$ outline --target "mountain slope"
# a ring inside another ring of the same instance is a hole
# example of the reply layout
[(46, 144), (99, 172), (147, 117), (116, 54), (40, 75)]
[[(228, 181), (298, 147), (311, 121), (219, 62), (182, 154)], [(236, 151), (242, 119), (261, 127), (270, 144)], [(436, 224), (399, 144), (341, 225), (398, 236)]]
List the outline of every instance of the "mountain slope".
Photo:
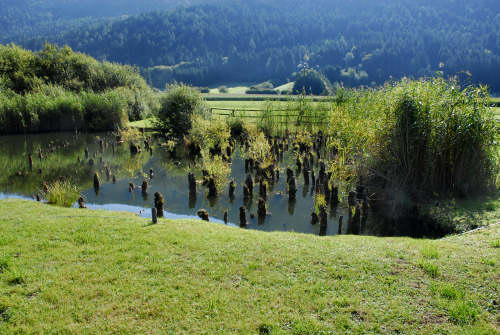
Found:
[[(197, 84), (212, 84), (223, 81), (259, 81), (271, 78), (281, 82), (290, 77), (300, 63), (307, 59), (309, 66), (321, 68), (331, 81), (343, 82), (348, 85), (380, 84), (392, 77), (433, 75), (438, 69), (446, 75), (460, 74), (467, 82), (486, 83), (496, 90), (500, 90), (498, 71), (500, 67), (500, 4), (491, 0), (479, 0), (472, 3), (464, 0), (420, 1), (401, 0), (396, 2), (391, 0), (369, 1), (365, 0), (341, 1), (290, 2), (280, 0), (272, 2), (254, 1), (233, 1), (178, 8), (167, 11), (147, 13), (52, 36), (48, 40), (62, 44), (66, 43), (76, 49), (100, 58), (152, 68), (144, 74), (158, 86), (175, 79)], [(24, 44), (37, 49), (45, 39), (39, 39)]]

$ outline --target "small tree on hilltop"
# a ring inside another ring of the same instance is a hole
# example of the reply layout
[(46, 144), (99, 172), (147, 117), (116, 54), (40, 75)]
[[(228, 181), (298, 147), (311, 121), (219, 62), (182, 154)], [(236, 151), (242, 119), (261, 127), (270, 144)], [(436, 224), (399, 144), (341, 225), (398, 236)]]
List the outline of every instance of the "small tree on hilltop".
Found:
[(158, 112), (158, 126), (163, 132), (168, 133), (175, 137), (179, 138), (188, 133), (191, 128), (191, 119), (194, 114), (202, 114), (206, 113), (206, 107), (203, 99), (200, 93), (194, 88), (181, 84), (175, 84), (167, 87), (167, 92), (160, 98), (160, 108)]

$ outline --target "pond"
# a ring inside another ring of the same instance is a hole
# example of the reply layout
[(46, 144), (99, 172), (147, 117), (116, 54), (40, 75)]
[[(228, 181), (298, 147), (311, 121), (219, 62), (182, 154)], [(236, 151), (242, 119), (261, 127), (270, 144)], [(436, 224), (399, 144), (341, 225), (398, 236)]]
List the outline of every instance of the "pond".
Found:
[[(345, 233), (349, 228), (347, 224), (348, 210), (340, 205), (329, 209), (327, 229), (321, 229), (319, 224), (311, 225), (311, 214), (314, 210), (314, 183), (306, 183), (301, 174), (297, 174), (297, 193), (295, 201), (290, 201), (287, 192), (286, 171), (289, 167), (295, 169), (295, 157), (293, 152), (287, 151), (277, 166), (281, 176), (270, 188), (267, 197), (268, 215), (258, 218), (257, 212), (259, 187), (256, 182), (253, 200), (244, 202), (243, 186), (248, 174), (245, 170), (245, 160), (242, 154), (243, 146), (236, 145), (232, 158), (230, 180), (234, 181), (236, 187), (234, 199), (229, 198), (228, 182), (217, 198), (208, 200), (207, 189), (198, 182), (196, 197), (189, 195), (188, 173), (193, 171), (198, 181), (202, 180), (202, 173), (195, 161), (187, 158), (182, 147), (178, 147), (173, 156), (160, 138), (148, 137), (151, 153), (141, 139), (141, 153), (131, 154), (129, 141), (118, 142), (114, 133), (85, 134), (67, 133), (7, 136), (0, 137), (0, 198), (19, 197), (32, 199), (45, 182), (49, 183), (61, 178), (69, 179), (78, 186), (88, 208), (95, 209), (131, 211), (145, 217), (151, 217), (155, 192), (160, 192), (165, 198), (165, 218), (198, 218), (197, 211), (206, 208), (212, 222), (223, 223), (224, 214), (227, 210), (229, 225), (240, 226), (240, 208), (245, 204), (248, 223), (246, 228), (267, 231), (290, 231), (320, 235), (333, 235), (339, 233), (339, 219), (345, 218), (340, 233)], [(93, 187), (93, 176), (96, 171), (101, 177), (101, 186), (97, 193)], [(148, 183), (148, 194), (143, 194), (140, 187), (145, 179)], [(364, 234), (370, 234), (368, 225), (360, 231)], [(29, 165), (30, 153), (34, 162), (31, 170)], [(317, 176), (319, 167), (313, 166)], [(130, 183), (134, 184), (134, 190), (130, 191)]]

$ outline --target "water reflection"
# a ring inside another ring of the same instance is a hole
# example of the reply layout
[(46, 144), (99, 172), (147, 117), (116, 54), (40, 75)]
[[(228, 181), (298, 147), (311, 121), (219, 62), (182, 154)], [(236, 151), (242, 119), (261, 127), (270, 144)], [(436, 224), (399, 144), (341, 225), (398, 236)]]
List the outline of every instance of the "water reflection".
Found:
[[(29, 198), (40, 190), (42, 183), (54, 181), (58, 178), (69, 178), (80, 187), (87, 207), (91, 209), (125, 210), (136, 212), (142, 211), (140, 216), (151, 217), (151, 208), (154, 204), (153, 194), (159, 192), (165, 197), (166, 218), (197, 218), (198, 209), (207, 209), (212, 221), (223, 222), (226, 215), (228, 222), (239, 226), (242, 221), (241, 207), (245, 212), (245, 227), (266, 231), (293, 231), (305, 233), (331, 235), (338, 233), (339, 215), (348, 215), (344, 208), (330, 207), (326, 225), (311, 225), (311, 214), (314, 209), (314, 175), (319, 173), (318, 168), (308, 171), (304, 169), (297, 171), (295, 155), (291, 152), (286, 152), (277, 167), (279, 171), (273, 184), (260, 185), (242, 155), (244, 149), (237, 146), (232, 156), (231, 175), (223, 190), (219, 190), (219, 197), (207, 197), (208, 190), (199, 183), (202, 179), (201, 170), (192, 168), (198, 163), (182, 158), (186, 156), (181, 146), (173, 154), (162, 145), (163, 139), (145, 136), (150, 150), (145, 150), (145, 144), (136, 140), (136, 144), (141, 143), (142, 152), (132, 153), (130, 143), (126, 140), (117, 142), (115, 133), (94, 134), (64, 134), (52, 134), (0, 137), (0, 167), (4, 172), (0, 179), (0, 197), (23, 196)], [(286, 176), (287, 168), (295, 169), (296, 189), (303, 192), (294, 199), (289, 199)], [(244, 196), (245, 181), (249, 175), (253, 176), (253, 195)], [(258, 215), (258, 199), (266, 197), (267, 215)], [(191, 171), (198, 182), (193, 189), (188, 176)], [(93, 181), (96, 173), (100, 176), (98, 185)]]

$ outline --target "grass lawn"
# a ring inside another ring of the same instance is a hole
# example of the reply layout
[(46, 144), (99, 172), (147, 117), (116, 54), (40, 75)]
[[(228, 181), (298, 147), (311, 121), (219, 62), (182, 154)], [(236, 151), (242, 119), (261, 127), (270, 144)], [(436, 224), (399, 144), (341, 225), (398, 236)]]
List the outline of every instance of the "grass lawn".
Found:
[(499, 334), (500, 252), (500, 227), (491, 227), (485, 230), (442, 240), (418, 240), (406, 238), (382, 238), (349, 236), (321, 237), (289, 233), (266, 233), (195, 221), (162, 221), (157, 225), (149, 225), (149, 221), (130, 214), (58, 208), (33, 202), (14, 200), (0, 201), (0, 334), (270, 334)]
[(128, 123), (128, 127), (135, 128), (144, 128), (142, 129), (154, 128), (154, 123), (155, 119), (156, 118), (152, 117), (147, 119), (131, 122)]

